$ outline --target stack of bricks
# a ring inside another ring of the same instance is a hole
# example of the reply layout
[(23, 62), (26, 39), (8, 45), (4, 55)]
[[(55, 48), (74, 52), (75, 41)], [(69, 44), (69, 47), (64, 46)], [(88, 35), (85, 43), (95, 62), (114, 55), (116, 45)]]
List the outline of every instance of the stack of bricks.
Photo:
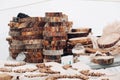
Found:
[(46, 22), (45, 23), (45, 18), (43, 17), (26, 17), (24, 18), (14, 17), (12, 21), (9, 22), (11, 23), (7, 24), (10, 26), (10, 30), (9, 34), (11, 37), (6, 39), (8, 40), (10, 47), (9, 46), (10, 56), (12, 56), (12, 58), (17, 59), (15, 58), (19, 55), (17, 54), (24, 53), (25, 57), (24, 61), (28, 62), (33, 63), (43, 62), (43, 56), (42, 54), (43, 50), (42, 52), (43, 46), (42, 47), (43, 34), (42, 36), (43, 32), (43, 28)]
[(63, 12), (46, 12), (45, 17), (28, 17), (30, 16), (23, 17), (25, 16), (19, 17), (14, 17), (12, 21), (8, 24), (10, 26), (10, 30), (9, 35), (12, 37), (8, 38), (7, 37), (7, 42), (8, 40), (10, 46), (9, 48), (10, 56), (15, 59), (19, 57), (17, 56), (22, 53), (23, 56), (23, 53), (25, 57), (24, 61), (32, 63), (36, 63), (43, 62), (43, 57), (45, 62), (48, 61), (53, 61), (60, 62), (61, 60), (61, 55), (63, 54), (63, 50), (65, 47), (66, 46), (67, 34), (70, 30), (72, 26), (73, 23), (69, 21), (68, 20), (68, 16), (64, 14), (61, 13)]
[(46, 22), (47, 22), (44, 28), (43, 36), (44, 38), (43, 44), (44, 48), (43, 51), (44, 57), (44, 61), (47, 62), (53, 61), (57, 62), (61, 62), (61, 56), (63, 53), (63, 49), (65, 48), (66, 44), (67, 36), (67, 32), (69, 32), (71, 28), (72, 24), (72, 22), (68, 22), (68, 16), (64, 14), (61, 13), (63, 12), (46, 12), (45, 16), (46, 18)]

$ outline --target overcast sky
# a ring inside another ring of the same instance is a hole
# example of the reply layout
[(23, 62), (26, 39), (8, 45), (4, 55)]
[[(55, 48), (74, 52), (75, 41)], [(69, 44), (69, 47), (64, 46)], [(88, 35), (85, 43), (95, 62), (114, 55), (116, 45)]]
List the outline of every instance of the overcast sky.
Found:
[[(21, 12), (25, 13), (31, 16), (44, 16), (45, 12), (49, 12), (59, 11), (64, 13), (68, 15), (70, 21), (73, 21), (73, 28), (77, 28), (86, 26), (87, 27), (91, 27), (93, 30), (93, 34), (96, 35), (100, 35), (102, 34), (102, 30), (104, 27), (106, 25), (112, 22), (116, 21), (120, 21), (120, 2), (111, 2), (97, 1), (76, 0), (0, 0), (0, 47), (1, 51), (0, 55), (0, 59), (6, 59), (9, 53), (8, 50), (8, 44), (6, 40), (5, 40), (8, 35), (9, 27), (7, 26), (9, 22), (12, 18), (12, 17), (17, 15), (20, 11)], [(19, 7), (20, 6), (28, 4), (30, 4), (32, 3), (34, 4), (33, 5), (26, 6), (22, 7)], [(20, 8), (9, 9), (7, 8), (15, 7), (17, 6), (18, 7)], [(36, 4), (35, 5), (36, 2), (40, 2)]]

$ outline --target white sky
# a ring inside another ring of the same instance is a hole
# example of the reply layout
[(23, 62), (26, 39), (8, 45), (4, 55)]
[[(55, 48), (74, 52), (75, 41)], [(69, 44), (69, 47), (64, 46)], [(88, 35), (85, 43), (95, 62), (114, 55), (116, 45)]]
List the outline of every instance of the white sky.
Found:
[(111, 2), (97, 1), (79, 0), (46, 0), (46, 2), (42, 2), (38, 4), (24, 7), (13, 9), (2, 11), (1, 10), (7, 8), (24, 5), (36, 2), (39, 2), (43, 0), (0, 0), (0, 46), (1, 51), (0, 55), (0, 59), (7, 59), (5, 58), (9, 55), (8, 48), (8, 44), (6, 40), (5, 40), (8, 35), (9, 27), (7, 26), (9, 22), (12, 18), (12, 17), (17, 15), (20, 11), (21, 12), (25, 13), (31, 16), (44, 16), (45, 12), (49, 12), (50, 11), (54, 12), (55, 11), (59, 11), (64, 13), (68, 15), (69, 19), (70, 20), (74, 22), (73, 28), (77, 28), (86, 26), (87, 27), (91, 27), (93, 30), (93, 34), (96, 35), (101, 35), (103, 27), (107, 24), (116, 21), (120, 21), (120, 2)]

